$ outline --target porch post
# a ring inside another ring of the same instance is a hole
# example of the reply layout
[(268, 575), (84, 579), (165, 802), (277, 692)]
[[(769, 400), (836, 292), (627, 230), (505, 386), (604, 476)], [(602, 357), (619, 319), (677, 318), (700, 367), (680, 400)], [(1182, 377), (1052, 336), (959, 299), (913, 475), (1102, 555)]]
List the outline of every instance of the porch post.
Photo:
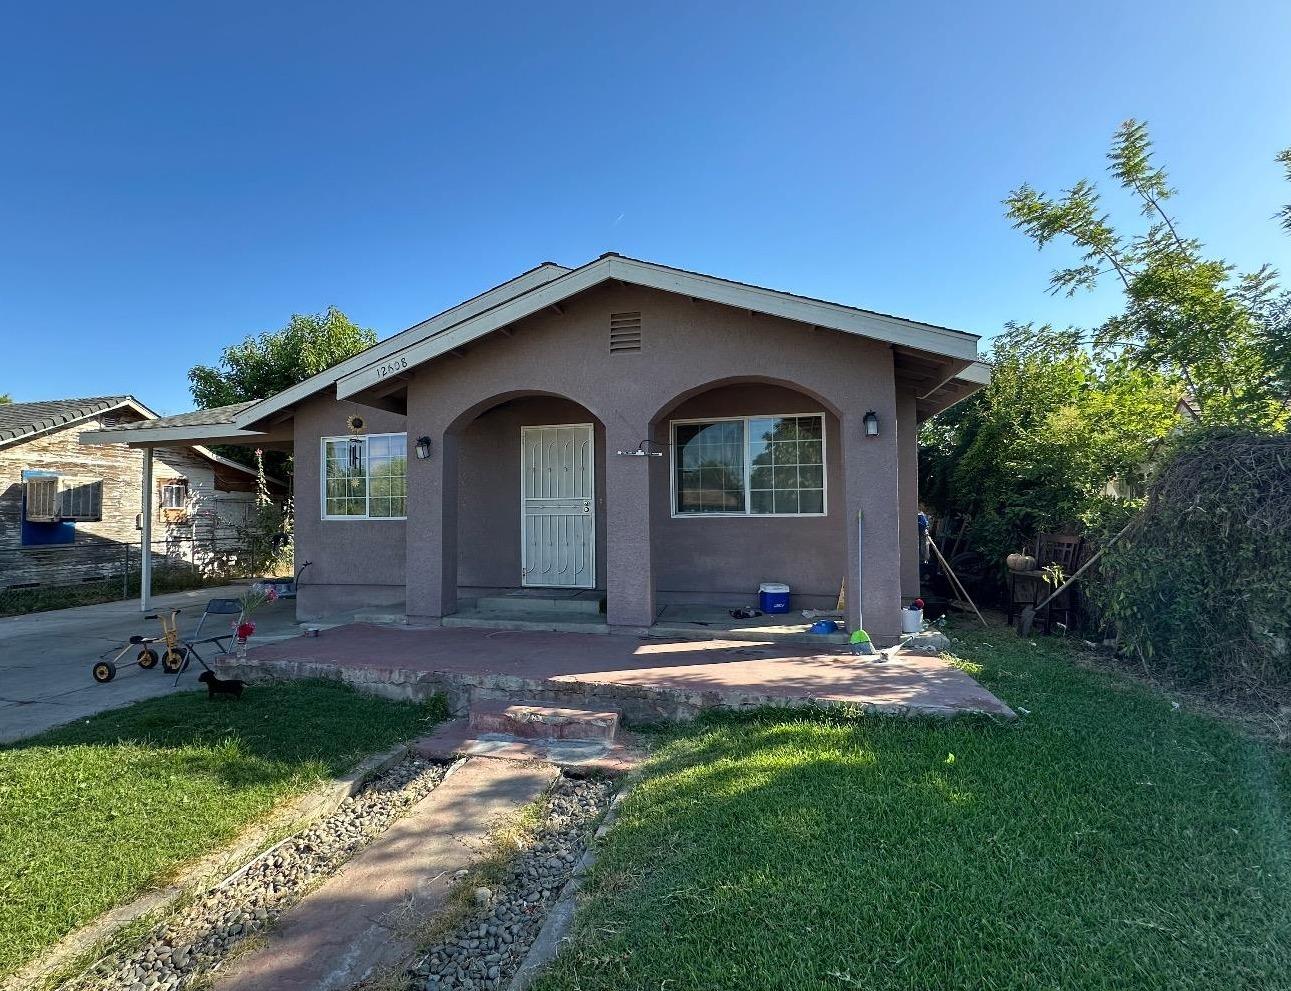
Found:
[(414, 429), (410, 416), (409, 438), (427, 433), (432, 439), (431, 458), (419, 460), (410, 452), (408, 479), (406, 539), (406, 615), (411, 618), (438, 619), (457, 611), (457, 503), (458, 437), (442, 430), (432, 432), (423, 427)]
[(152, 589), (151, 591), (152, 571), (151, 559), (153, 488), (153, 447), (147, 446), (143, 450), (141, 497), (141, 574), (140, 607), (142, 612), (148, 612), (151, 608)]
[(898, 529), (900, 542), (901, 572), (901, 589), (903, 599), (913, 599), (920, 595), (920, 566), (922, 557), (917, 520), (919, 511), (918, 430), (915, 394), (911, 392), (898, 392), (896, 403), (896, 428), (897, 432), (900, 516)]
[(657, 471), (658, 458), (619, 456), (615, 451), (636, 451), (644, 438), (651, 436), (648, 425), (632, 426), (607, 421), (605, 428), (605, 484), (607, 621), (610, 626), (649, 627), (655, 620), (654, 584), (651, 554), (650, 497), (652, 471)]
[(848, 629), (863, 627), (878, 644), (895, 642), (900, 632), (901, 583), (898, 494), (897, 435), (894, 403), (874, 403), (879, 419), (879, 436), (866, 437), (863, 419), (867, 407), (850, 403), (840, 420), (845, 494), (844, 526), (847, 545), (846, 605)]

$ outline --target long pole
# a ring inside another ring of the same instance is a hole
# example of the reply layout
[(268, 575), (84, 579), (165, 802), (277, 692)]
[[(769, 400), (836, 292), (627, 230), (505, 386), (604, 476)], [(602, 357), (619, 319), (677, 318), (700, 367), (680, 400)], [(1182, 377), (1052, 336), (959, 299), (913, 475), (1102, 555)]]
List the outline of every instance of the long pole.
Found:
[(858, 510), (858, 564), (857, 583), (855, 591), (857, 618), (856, 630), (863, 630), (863, 598), (864, 558), (864, 531), (863, 510)]
[(149, 446), (143, 449), (143, 458), (141, 496), (141, 578), (140, 601), (141, 611), (148, 612), (151, 608), (151, 593), (152, 571), (151, 553), (152, 531), (152, 502), (153, 448)]
[(951, 580), (955, 589), (971, 607), (983, 625), (989, 628), (988, 624), (967, 592), (940, 550), (934, 542), (931, 546), (942, 566)]

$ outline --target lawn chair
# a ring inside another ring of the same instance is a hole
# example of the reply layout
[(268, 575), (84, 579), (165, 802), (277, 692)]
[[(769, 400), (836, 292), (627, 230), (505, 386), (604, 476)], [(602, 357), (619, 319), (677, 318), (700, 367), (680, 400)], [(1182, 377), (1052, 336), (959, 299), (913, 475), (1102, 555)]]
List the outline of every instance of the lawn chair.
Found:
[[(182, 639), (184, 658), (175, 679), (175, 685), (188, 666), (190, 659), (195, 657), (206, 671), (214, 673), (197, 649), (198, 646), (215, 644), (220, 654), (229, 654), (229, 649), (225, 641), (234, 639), (235, 629), (242, 621), (244, 607), (241, 599), (227, 598), (213, 598), (208, 602), (191, 639)], [(201, 634), (207, 618), (211, 616), (238, 616), (230, 631), (201, 639)]]

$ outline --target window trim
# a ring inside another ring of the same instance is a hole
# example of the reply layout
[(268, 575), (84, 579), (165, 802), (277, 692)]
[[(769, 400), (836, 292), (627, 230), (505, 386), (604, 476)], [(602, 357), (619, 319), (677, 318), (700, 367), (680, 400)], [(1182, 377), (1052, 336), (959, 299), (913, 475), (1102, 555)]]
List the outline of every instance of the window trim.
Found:
[[(407, 520), (405, 495), (405, 515), (375, 517), (369, 516), (371, 494), (370, 477), (366, 475), (368, 457), (367, 452), (367, 443), (370, 439), (398, 437), (403, 438), (405, 453), (405, 465), (407, 465), (407, 443), (408, 433), (404, 432), (375, 433), (322, 436), (319, 441), (319, 476), (320, 520), (327, 521), (394, 522)], [(365, 479), (369, 482), (365, 496), (365, 515), (328, 515), (327, 510), (327, 443), (337, 441), (351, 441), (357, 439), (363, 440), (365, 448)], [(407, 471), (405, 466), (405, 486), (407, 481)]]
[[(825, 517), (829, 515), (829, 476), (827, 424), (824, 411), (807, 411), (808, 412), (765, 413), (737, 416), (699, 417), (670, 420), (668, 425), (670, 511), (672, 519), (727, 518), (784, 519)], [(756, 419), (817, 417), (821, 423), (822, 511), (817, 513), (756, 513), (749, 509), (752, 503), (750, 483), (752, 466), (748, 453), (749, 421)], [(679, 452), (675, 430), (677, 425), (710, 424), (721, 422), (743, 422), (743, 481), (746, 510), (742, 512), (683, 513), (678, 511), (677, 493), (677, 457)]]

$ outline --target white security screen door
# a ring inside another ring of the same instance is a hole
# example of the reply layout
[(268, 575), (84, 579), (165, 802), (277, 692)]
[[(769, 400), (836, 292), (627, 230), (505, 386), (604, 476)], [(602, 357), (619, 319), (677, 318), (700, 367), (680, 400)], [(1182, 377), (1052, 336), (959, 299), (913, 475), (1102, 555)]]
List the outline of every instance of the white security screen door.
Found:
[(595, 588), (595, 494), (594, 433), (592, 424), (563, 425), (522, 427), (523, 468), (522, 493), (522, 580), (523, 586)]

